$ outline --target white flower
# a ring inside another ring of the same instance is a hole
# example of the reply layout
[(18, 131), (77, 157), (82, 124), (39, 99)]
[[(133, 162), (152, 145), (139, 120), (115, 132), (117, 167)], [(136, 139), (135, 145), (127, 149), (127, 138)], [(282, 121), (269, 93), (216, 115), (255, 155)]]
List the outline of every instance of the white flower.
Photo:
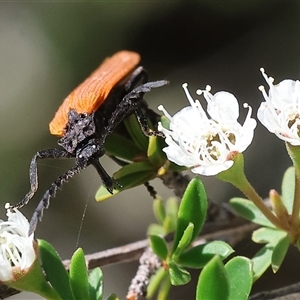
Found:
[[(14, 275), (18, 276), (27, 270), (33, 263), (36, 258), (36, 255), (33, 244), (34, 242), (33, 238), (33, 234), (30, 236), (28, 236), (29, 227), (29, 223), (22, 213), (17, 210), (11, 211), (7, 208), (7, 214), (8, 220), (6, 221), (0, 220), (0, 282), (4, 282), (9, 281), (16, 279)], [(6, 204), (6, 208), (10, 207)]]
[(183, 88), (190, 103), (190, 106), (184, 108), (172, 117), (168, 113), (161, 104), (158, 109), (161, 110), (170, 121), (169, 129), (164, 128), (160, 122), (159, 126), (159, 130), (165, 134), (168, 147), (163, 149), (167, 155), (168, 159), (178, 165), (192, 168), (192, 172), (203, 175), (215, 175), (231, 167), (234, 163), (228, 157), (232, 151), (242, 152), (249, 146), (252, 141), (256, 122), (251, 116), (252, 109), (247, 104), (243, 105), (249, 109), (246, 119), (242, 127), (237, 121), (239, 114), (239, 107), (237, 99), (230, 93), (222, 91), (212, 95), (210, 92), (210, 86), (207, 86), (205, 91), (198, 90), (196, 94), (203, 95), (207, 102), (207, 111), (209, 118), (198, 100), (194, 101), (187, 89), (187, 84), (182, 84)]
[(264, 69), (260, 68), (262, 74), (269, 86), (269, 94), (268, 96), (263, 86), (259, 87), (266, 101), (260, 104), (257, 115), (261, 123), (271, 132), (281, 139), (295, 146), (300, 145), (300, 83), (298, 79), (297, 81), (291, 80), (283, 80), (277, 85), (273, 85), (274, 79), (266, 75)]

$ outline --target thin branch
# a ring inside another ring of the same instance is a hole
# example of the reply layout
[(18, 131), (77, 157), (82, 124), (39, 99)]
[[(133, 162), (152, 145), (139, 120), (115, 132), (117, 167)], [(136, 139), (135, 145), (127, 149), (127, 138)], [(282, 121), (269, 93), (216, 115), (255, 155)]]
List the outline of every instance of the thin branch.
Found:
[(273, 299), (284, 300), (295, 300), (300, 299), (300, 283), (296, 283), (285, 287), (280, 288), (275, 290), (262, 292), (254, 295), (249, 298), (249, 300), (269, 300)]
[[(113, 264), (136, 261), (140, 258), (145, 248), (149, 246), (148, 240), (146, 239), (136, 242), (127, 244), (123, 246), (113, 248), (99, 252), (91, 254), (85, 255), (86, 262), (89, 270), (97, 267), (101, 267)], [(64, 260), (63, 263), (68, 270), (69, 268), (70, 260)]]
[[(129, 262), (138, 260), (145, 250), (149, 245), (148, 238), (140, 241), (132, 243), (119, 247), (117, 247), (87, 255), (85, 257), (87, 263), (88, 269), (93, 269), (97, 267), (101, 267), (119, 263)], [(248, 234), (258, 227), (258, 226), (252, 223), (247, 223), (243, 225), (236, 227), (231, 227), (236, 225), (236, 223), (231, 223), (229, 228), (216, 232), (210, 233), (205, 234), (196, 239), (192, 246), (198, 245), (204, 241), (208, 241), (215, 240), (219, 239), (227, 241), (233, 246), (241, 240)], [(64, 260), (63, 262), (66, 268), (69, 269), (70, 260)], [(172, 237), (168, 237), (167, 240), (172, 240)], [(225, 227), (223, 224), (223, 228)]]

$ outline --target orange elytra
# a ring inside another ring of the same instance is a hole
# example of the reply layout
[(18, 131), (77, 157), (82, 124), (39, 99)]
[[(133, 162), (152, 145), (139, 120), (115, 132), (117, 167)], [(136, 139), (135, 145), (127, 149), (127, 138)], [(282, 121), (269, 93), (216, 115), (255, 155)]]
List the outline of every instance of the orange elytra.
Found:
[(70, 93), (59, 108), (49, 126), (51, 134), (59, 136), (63, 136), (68, 119), (68, 114), (71, 109), (73, 109), (78, 113), (87, 113), (89, 114), (97, 110), (106, 99), (113, 87), (132, 72), (133, 69), (137, 66), (140, 61), (140, 56), (138, 53), (129, 51), (121, 51), (108, 58), (82, 83)]

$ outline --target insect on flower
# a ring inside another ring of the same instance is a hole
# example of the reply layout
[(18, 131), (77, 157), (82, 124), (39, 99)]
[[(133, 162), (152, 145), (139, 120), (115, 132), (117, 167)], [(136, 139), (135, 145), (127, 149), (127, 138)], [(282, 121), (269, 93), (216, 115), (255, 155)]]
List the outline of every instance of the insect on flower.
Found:
[(61, 137), (58, 141), (59, 148), (39, 150), (32, 158), (29, 171), (30, 181), (30, 190), (21, 202), (10, 207), (11, 209), (19, 208), (27, 204), (36, 192), (38, 187), (37, 164), (37, 159), (54, 158), (75, 158), (75, 166), (70, 169), (56, 179), (50, 186), (43, 196), (34, 213), (30, 223), (29, 235), (35, 230), (38, 219), (41, 220), (44, 209), (48, 207), (50, 198), (55, 196), (57, 191), (64, 183), (90, 165), (94, 166), (110, 194), (119, 185), (114, 180), (105, 170), (99, 162), (99, 158), (103, 156), (105, 152), (104, 144), (106, 139), (123, 119), (130, 114), (135, 113), (143, 133), (148, 136), (154, 135), (164, 137), (163, 133), (150, 130), (147, 124), (147, 119), (138, 103), (143, 99), (143, 95), (150, 90), (167, 84), (166, 80), (147, 82), (147, 74), (143, 67), (138, 66), (141, 57), (138, 53), (127, 51), (120, 51), (105, 60), (94, 72), (67, 97), (59, 108), (49, 126), (51, 134)]

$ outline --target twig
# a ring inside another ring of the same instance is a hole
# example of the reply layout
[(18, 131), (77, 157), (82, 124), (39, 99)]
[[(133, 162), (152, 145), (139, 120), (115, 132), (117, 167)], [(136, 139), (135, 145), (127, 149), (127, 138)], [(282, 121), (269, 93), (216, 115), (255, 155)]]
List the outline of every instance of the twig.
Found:
[(275, 290), (262, 292), (257, 294), (250, 297), (249, 300), (269, 300), (273, 299), (288, 300), (295, 300), (300, 299), (300, 283), (296, 283), (285, 287), (280, 288)]

